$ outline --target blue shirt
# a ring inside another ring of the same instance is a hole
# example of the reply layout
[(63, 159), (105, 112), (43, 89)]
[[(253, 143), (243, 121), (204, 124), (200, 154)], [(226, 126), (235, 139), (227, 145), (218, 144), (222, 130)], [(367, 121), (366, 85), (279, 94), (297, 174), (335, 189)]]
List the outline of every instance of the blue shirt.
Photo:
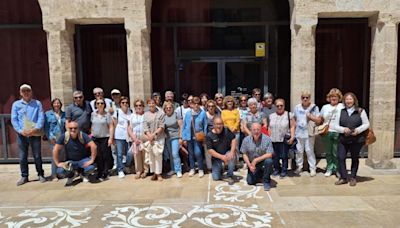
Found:
[(203, 131), (202, 132), (206, 133), (207, 131), (207, 120), (206, 113), (202, 110), (199, 111), (201, 112), (197, 115), (193, 115), (192, 117), (192, 109), (185, 114), (182, 131), (182, 140), (188, 141), (194, 139), (194, 135), (192, 135), (193, 130), (192, 123), (192, 118), (194, 118), (194, 125), (195, 133), (199, 132)]
[(60, 145), (64, 145), (66, 156), (66, 160), (79, 161), (90, 156), (90, 155), (86, 149), (86, 145), (92, 141), (86, 133), (82, 132), (81, 131), (82, 135), (83, 143), (80, 142), (79, 136), (75, 139), (73, 139), (71, 135), (68, 142), (64, 144), (65, 137), (65, 133), (61, 135), (61, 137), (57, 140), (56, 144)]
[(246, 154), (249, 158), (250, 162), (254, 160), (255, 158), (260, 157), (267, 153), (272, 153), (274, 152), (271, 139), (263, 134), (261, 134), (258, 142), (254, 142), (253, 136), (250, 135), (245, 137), (242, 143), (240, 150), (243, 154)]
[(58, 139), (65, 131), (65, 112), (61, 111), (61, 114), (59, 120), (56, 116), (56, 113), (52, 110), (50, 110), (45, 113), (45, 122), (44, 126), (45, 128), (45, 132), (49, 140)]
[(11, 122), (15, 131), (21, 134), (24, 129), (24, 120), (25, 116), (29, 121), (36, 123), (35, 128), (36, 129), (42, 129), (44, 125), (44, 115), (42, 105), (40, 101), (33, 99), (32, 99), (28, 102), (27, 102), (22, 99), (14, 102), (12, 106), (11, 115)]

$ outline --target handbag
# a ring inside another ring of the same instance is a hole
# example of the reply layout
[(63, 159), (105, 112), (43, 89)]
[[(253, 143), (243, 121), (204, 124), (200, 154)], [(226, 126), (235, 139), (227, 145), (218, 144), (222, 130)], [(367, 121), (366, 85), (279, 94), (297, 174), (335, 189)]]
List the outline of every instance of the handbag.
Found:
[(366, 134), (365, 145), (369, 145), (374, 143), (376, 141), (376, 137), (372, 129), (373, 128), (369, 128), (366, 130)]
[[(309, 120), (307, 123), (308, 133), (308, 135), (312, 137), (313, 136), (318, 135), (318, 131), (316, 123), (313, 121)], [(314, 111), (317, 106), (315, 104), (312, 109), (311, 107), (310, 113)]]
[[(331, 121), (333, 117), (333, 111), (332, 114), (328, 122), (328, 123), (321, 124), (321, 125), (317, 127), (318, 134), (323, 136), (328, 134), (329, 130), (329, 126)], [(336, 110), (337, 107), (336, 106), (334, 110)]]
[(194, 118), (192, 115), (192, 125), (193, 131), (195, 135), (195, 138), (197, 142), (204, 143), (205, 141), (205, 133), (201, 131), (200, 132), (196, 132), (195, 129), (194, 124), (195, 126)]
[[(284, 143), (289, 146), (289, 150), (296, 150), (297, 138), (294, 138), (293, 142), (291, 143), (293, 144), (289, 144), (288, 142), (291, 137), (291, 135), (289, 134), (285, 134), (284, 139)], [(289, 129), (289, 131), (291, 127), (290, 120), (290, 116), (288, 111), (288, 113), (287, 117), (288, 116)]]

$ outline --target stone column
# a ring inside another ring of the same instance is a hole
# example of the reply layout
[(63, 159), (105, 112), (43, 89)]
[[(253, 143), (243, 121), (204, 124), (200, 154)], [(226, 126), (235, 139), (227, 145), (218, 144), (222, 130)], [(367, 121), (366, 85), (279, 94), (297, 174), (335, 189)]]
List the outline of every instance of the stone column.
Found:
[(59, 98), (63, 101), (65, 105), (72, 103), (72, 93), (75, 85), (74, 58), (73, 31), (69, 30), (62, 26), (59, 30), (55, 30), (49, 26), (44, 25), (44, 28), (47, 34), (48, 55), (49, 61), (49, 71), (50, 77), (51, 95), (52, 99)]
[(312, 99), (314, 100), (315, 80), (315, 32), (316, 26), (318, 21), (317, 16), (314, 17), (295, 19), (291, 26), (291, 111), (296, 104), (300, 102), (301, 91), (306, 90), (310, 91), (312, 95)]
[(144, 99), (148, 98), (151, 94), (152, 77), (151, 76), (151, 66), (150, 55), (151, 51), (150, 42), (150, 32), (146, 24), (140, 25), (127, 23), (126, 21), (125, 26), (127, 33), (127, 46), (128, 66), (129, 95), (132, 100), (136, 98)]
[(391, 160), (394, 156), (395, 119), (396, 97), (396, 86), (397, 48), (397, 25), (393, 22), (380, 18), (377, 23), (372, 23), (372, 42), (371, 65), (370, 92), (370, 111), (369, 116), (371, 124), (377, 138), (377, 142), (369, 146), (368, 158), (365, 163), (373, 168), (381, 168), (386, 169), (397, 168)]

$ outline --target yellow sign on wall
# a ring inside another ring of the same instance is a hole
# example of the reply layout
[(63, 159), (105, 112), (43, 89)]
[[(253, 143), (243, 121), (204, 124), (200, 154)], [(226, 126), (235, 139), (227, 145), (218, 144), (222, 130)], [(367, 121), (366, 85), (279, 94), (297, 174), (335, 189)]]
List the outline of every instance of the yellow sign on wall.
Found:
[(255, 56), (258, 57), (265, 57), (265, 42), (258, 42), (260, 43), (256, 43), (255, 46)]

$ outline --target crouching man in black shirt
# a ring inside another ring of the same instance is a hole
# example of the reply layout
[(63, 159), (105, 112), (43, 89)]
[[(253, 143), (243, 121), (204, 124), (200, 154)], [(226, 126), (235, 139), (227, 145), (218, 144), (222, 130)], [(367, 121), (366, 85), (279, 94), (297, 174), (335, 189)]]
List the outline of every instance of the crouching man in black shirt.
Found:
[[(53, 157), (55, 165), (58, 167), (57, 172), (58, 176), (63, 177), (61, 178), (67, 177), (68, 179), (65, 186), (72, 186), (75, 174), (75, 171), (83, 171), (83, 181), (88, 180), (91, 182), (96, 182), (95, 168), (94, 163), (96, 157), (97, 151), (96, 145), (89, 137), (86, 133), (80, 131), (78, 127), (78, 122), (72, 121), (67, 124), (67, 130), (57, 141), (55, 146), (53, 150)], [(65, 147), (66, 161), (61, 163), (59, 160), (59, 153), (63, 145)], [(86, 149), (89, 146), (91, 153), (89, 156)]]
[(208, 153), (212, 156), (212, 177), (214, 181), (222, 179), (222, 174), (224, 170), (225, 165), (229, 166), (228, 167), (227, 175), (229, 184), (232, 185), (235, 181), (233, 173), (235, 167), (236, 157), (236, 142), (235, 135), (227, 128), (225, 128), (222, 119), (219, 117), (214, 117), (214, 126), (212, 130), (207, 134), (206, 140), (206, 144)]

